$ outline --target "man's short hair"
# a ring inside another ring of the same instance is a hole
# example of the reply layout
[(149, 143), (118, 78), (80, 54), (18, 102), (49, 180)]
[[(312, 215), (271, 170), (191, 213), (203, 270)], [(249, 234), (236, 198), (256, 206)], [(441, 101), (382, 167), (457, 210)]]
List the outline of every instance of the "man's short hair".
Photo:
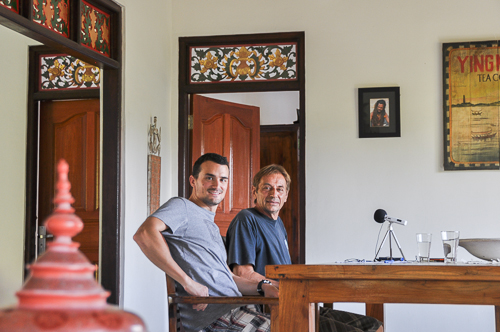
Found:
[(281, 174), (285, 178), (287, 193), (290, 189), (291, 179), (289, 175), (283, 166), (275, 164), (271, 164), (262, 168), (258, 173), (254, 176), (252, 185), (258, 190), (258, 187), (262, 178), (265, 176), (273, 174)]
[(201, 166), (204, 162), (209, 161), (211, 161), (218, 164), (228, 166), (229, 169), (229, 164), (226, 157), (220, 155), (215, 153), (206, 153), (197, 159), (193, 167), (193, 171), (192, 174), (195, 179), (197, 179), (201, 170)]

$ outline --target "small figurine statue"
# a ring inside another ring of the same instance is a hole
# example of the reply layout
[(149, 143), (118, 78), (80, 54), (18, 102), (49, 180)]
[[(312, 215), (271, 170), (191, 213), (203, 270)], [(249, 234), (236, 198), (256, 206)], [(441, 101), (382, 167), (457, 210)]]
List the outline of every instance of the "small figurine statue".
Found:
[(159, 156), (160, 155), (161, 143), (161, 128), (158, 129), (156, 126), (157, 124), (157, 118), (155, 115), (153, 122), (154, 123), (150, 125), (149, 130), (149, 145), (148, 143), (149, 149), (149, 154), (157, 155)]

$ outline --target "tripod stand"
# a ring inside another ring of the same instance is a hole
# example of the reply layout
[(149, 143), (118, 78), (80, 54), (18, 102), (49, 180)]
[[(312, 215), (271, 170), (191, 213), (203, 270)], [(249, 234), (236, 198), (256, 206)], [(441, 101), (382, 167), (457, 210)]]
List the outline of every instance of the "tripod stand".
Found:
[(377, 257), (384, 244), (388, 237), (389, 237), (390, 257), (389, 259), (391, 260), (393, 259), (392, 246), (392, 242), (391, 237), (393, 237), (404, 260), (406, 260), (406, 258), (405, 258), (398, 240), (393, 230), (393, 227), (392, 222), (389, 222), (389, 225), (381, 244), (375, 256), (374, 260), (377, 260)]

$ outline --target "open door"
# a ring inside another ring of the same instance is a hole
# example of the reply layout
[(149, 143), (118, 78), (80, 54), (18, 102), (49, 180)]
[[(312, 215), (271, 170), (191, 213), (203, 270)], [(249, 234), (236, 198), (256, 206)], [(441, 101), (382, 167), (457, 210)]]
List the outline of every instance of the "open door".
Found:
[(228, 158), (230, 164), (229, 185), (225, 198), (217, 210), (215, 221), (219, 227), (222, 235), (225, 236), (228, 226), (237, 213), (243, 209), (253, 206), (251, 191), (251, 180), (260, 168), (260, 109), (257, 107), (239, 104), (218, 100), (197, 95), (192, 95), (192, 104), (193, 125), (192, 132), (192, 165), (200, 155), (210, 152), (217, 153)]

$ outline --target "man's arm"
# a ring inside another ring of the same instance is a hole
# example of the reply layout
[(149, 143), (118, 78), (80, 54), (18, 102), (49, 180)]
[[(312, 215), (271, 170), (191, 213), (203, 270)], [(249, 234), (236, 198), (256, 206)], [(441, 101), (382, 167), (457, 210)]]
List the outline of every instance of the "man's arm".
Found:
[[(255, 271), (253, 265), (250, 264), (244, 265), (233, 264), (233, 273), (238, 276), (247, 279), (251, 280), (255, 282), (260, 282), (261, 280), (266, 279), (265, 276), (262, 275)], [(273, 283), (271, 284), (277, 288), (279, 288), (279, 282), (275, 280), (268, 279)]]
[[(259, 235), (255, 231), (254, 227), (252, 227), (252, 218), (250, 212), (243, 210), (234, 218), (229, 227), (227, 232), (226, 239), (228, 246), (228, 262), (232, 269), (233, 274), (246, 279), (251, 280), (258, 283), (266, 277), (255, 271), (254, 265), (256, 262), (256, 239)], [(270, 280), (277, 289), (279, 286), (279, 281)], [(237, 263), (242, 263), (241, 265)]]
[[(169, 228), (160, 219), (153, 217), (148, 217), (136, 232), (133, 238), (150, 261), (183, 286), (187, 293), (196, 296), (209, 296), (207, 287), (196, 282), (189, 277), (172, 258), (169, 248), (161, 233)], [(194, 309), (203, 310), (206, 308), (206, 304), (192, 306)]]
[[(257, 281), (247, 279), (236, 275), (232, 273), (233, 278), (240, 292), (244, 295), (261, 295), (257, 291), (257, 287), (259, 282), (264, 278), (260, 279)], [(265, 293), (265, 297), (279, 297), (279, 291), (275, 286), (267, 284), (262, 284), (262, 289)]]

